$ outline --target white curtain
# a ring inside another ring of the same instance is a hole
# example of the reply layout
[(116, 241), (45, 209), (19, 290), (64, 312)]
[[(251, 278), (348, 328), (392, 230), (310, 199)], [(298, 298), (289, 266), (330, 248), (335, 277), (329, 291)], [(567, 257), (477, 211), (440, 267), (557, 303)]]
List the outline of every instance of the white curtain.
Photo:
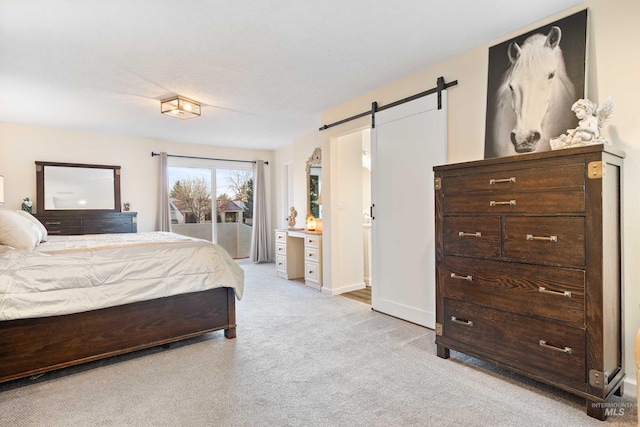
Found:
[(171, 231), (170, 224), (171, 224), (170, 215), (169, 193), (168, 170), (168, 157), (166, 152), (160, 152), (160, 174), (159, 213), (159, 224), (158, 231)]
[(265, 188), (265, 184), (264, 161), (259, 160), (254, 164), (253, 175), (253, 196), (254, 200), (252, 236), (250, 256), (252, 261), (257, 262), (269, 262), (269, 257), (268, 251), (269, 245), (269, 232), (267, 222), (267, 212)]

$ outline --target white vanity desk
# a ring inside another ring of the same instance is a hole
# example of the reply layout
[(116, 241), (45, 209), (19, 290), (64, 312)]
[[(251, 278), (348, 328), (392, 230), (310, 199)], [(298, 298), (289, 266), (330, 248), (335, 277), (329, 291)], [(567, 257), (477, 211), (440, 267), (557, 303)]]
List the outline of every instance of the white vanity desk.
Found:
[(304, 278), (305, 284), (319, 290), (322, 286), (322, 233), (303, 230), (275, 229), (276, 253), (276, 270), (277, 276), (290, 280), (295, 279)]

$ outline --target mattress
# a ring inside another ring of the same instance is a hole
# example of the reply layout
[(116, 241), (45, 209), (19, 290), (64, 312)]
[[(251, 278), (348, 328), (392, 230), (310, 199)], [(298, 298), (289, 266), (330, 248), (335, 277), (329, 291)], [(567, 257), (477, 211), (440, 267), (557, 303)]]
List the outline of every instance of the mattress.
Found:
[(0, 321), (61, 315), (86, 311), (221, 287), (232, 287), (238, 299), (243, 297), (244, 272), (222, 247), (210, 242), (165, 232), (68, 236), (50, 236), (48, 241), (41, 244), (32, 251), (9, 250), (0, 252)]

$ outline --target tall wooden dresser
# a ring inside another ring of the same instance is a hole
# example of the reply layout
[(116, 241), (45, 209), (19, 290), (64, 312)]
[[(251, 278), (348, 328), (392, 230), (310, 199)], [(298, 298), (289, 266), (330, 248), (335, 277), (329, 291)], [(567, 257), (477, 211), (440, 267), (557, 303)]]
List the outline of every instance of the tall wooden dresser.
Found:
[(621, 183), (623, 154), (608, 146), (595, 145), (583, 147), (440, 166), (435, 167), (436, 245), (436, 340), (438, 357), (448, 358), (451, 349), (483, 359), (586, 398), (586, 410), (590, 416), (605, 420), (607, 401), (612, 394), (621, 394), (624, 375), (624, 359), (621, 269)]

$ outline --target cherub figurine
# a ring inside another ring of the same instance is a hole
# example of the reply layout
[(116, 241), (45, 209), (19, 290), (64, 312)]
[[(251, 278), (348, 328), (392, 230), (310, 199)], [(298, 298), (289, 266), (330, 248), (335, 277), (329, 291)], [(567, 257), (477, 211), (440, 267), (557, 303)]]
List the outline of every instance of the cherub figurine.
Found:
[(295, 208), (295, 207), (292, 206), (290, 209), (290, 214), (287, 218), (288, 220), (288, 224), (290, 228), (294, 228), (296, 223), (297, 212)]
[(608, 141), (600, 136), (600, 129), (608, 120), (613, 112), (613, 101), (609, 97), (600, 108), (596, 108), (596, 104), (587, 99), (580, 99), (573, 104), (571, 109), (579, 120), (578, 126), (574, 129), (570, 129), (564, 134), (557, 138), (551, 140), (552, 148), (564, 148), (581, 145), (607, 143)]

